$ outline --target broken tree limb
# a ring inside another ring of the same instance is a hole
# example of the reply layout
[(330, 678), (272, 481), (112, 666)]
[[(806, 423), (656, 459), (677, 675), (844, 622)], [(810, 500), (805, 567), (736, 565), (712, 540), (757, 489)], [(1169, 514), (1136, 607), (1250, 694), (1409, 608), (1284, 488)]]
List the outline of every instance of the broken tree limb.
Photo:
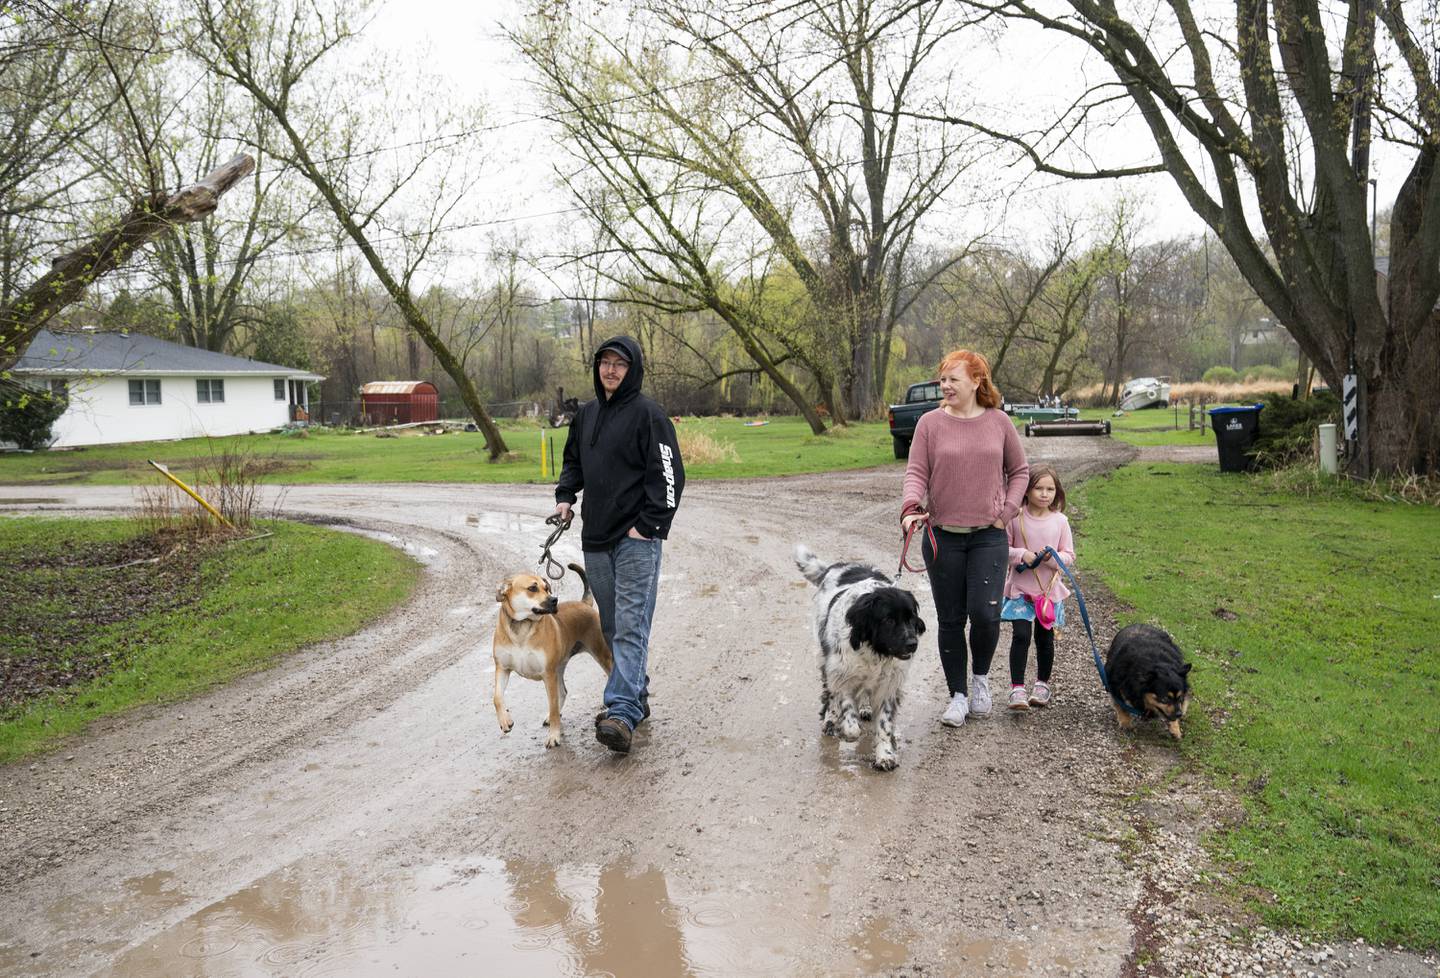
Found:
[(247, 154), (240, 154), (215, 169), (199, 182), (171, 194), (157, 194), (136, 204), (128, 215), (84, 245), (54, 260), (50, 271), (26, 289), (0, 311), (0, 372), (14, 365), (39, 330), (57, 313), (80, 297), (91, 284), (125, 262), (139, 248), (171, 226), (196, 221), (215, 211), (220, 197), (255, 168), (255, 160)]

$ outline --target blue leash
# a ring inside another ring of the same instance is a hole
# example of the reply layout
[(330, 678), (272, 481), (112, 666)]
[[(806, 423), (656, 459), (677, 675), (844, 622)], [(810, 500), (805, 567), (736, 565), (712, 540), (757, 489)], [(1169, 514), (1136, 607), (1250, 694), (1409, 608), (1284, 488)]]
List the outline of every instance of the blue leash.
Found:
[(1052, 546), (1047, 546), (1041, 553), (1034, 564), (1019, 566), (1025, 569), (1032, 569), (1038, 566), (1045, 554), (1050, 555), (1068, 580), (1074, 591), (1078, 607), (1092, 650), (1092, 654), (1102, 687), (1111, 697), (1113, 702), (1134, 717), (1143, 718), (1145, 714), (1121, 700), (1111, 689), (1106, 670), (1098, 649), (1081, 588), (1071, 571)]

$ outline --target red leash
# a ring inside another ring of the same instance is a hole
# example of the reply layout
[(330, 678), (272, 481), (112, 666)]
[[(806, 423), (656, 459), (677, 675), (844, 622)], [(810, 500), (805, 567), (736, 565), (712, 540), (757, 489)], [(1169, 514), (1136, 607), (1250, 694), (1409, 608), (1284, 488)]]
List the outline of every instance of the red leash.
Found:
[(902, 576), (904, 571), (908, 570), (913, 573), (922, 573), (925, 569), (923, 562), (921, 567), (911, 567), (907, 562), (908, 551), (917, 528), (923, 524), (934, 555), (938, 556), (938, 543), (928, 517), (926, 517), (912, 523), (904, 532), (902, 548), (899, 565), (896, 576), (897, 580)]

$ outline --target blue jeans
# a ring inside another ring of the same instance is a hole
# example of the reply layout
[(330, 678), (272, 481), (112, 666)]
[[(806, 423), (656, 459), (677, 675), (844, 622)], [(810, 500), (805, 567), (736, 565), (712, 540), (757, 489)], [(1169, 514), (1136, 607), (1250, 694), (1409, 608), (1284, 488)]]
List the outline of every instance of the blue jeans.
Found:
[(648, 697), (648, 644), (657, 596), (662, 547), (660, 539), (638, 540), (627, 536), (609, 550), (584, 552), (585, 568), (601, 619), (603, 632), (612, 652), (614, 664), (605, 688), (604, 699), (609, 715), (623, 720), (633, 730), (644, 717), (643, 703)]

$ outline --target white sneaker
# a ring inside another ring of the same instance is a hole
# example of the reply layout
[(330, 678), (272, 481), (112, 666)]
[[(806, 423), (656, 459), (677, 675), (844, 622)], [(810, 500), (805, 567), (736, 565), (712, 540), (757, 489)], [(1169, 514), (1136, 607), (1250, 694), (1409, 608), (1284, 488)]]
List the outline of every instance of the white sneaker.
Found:
[(1051, 702), (1051, 693), (1048, 683), (1037, 681), (1029, 698), (1029, 705), (1039, 708), (1044, 708), (1049, 706)]
[(992, 699), (990, 694), (988, 676), (974, 676), (972, 682), (969, 706), (969, 715), (979, 717), (988, 716), (992, 709)]
[(955, 693), (941, 718), (941, 723), (948, 726), (955, 727), (963, 726), (968, 710), (967, 696), (963, 693)]
[(1028, 696), (1027, 691), (1023, 685), (1012, 686), (1009, 698), (1008, 708), (1013, 711), (1029, 711)]

